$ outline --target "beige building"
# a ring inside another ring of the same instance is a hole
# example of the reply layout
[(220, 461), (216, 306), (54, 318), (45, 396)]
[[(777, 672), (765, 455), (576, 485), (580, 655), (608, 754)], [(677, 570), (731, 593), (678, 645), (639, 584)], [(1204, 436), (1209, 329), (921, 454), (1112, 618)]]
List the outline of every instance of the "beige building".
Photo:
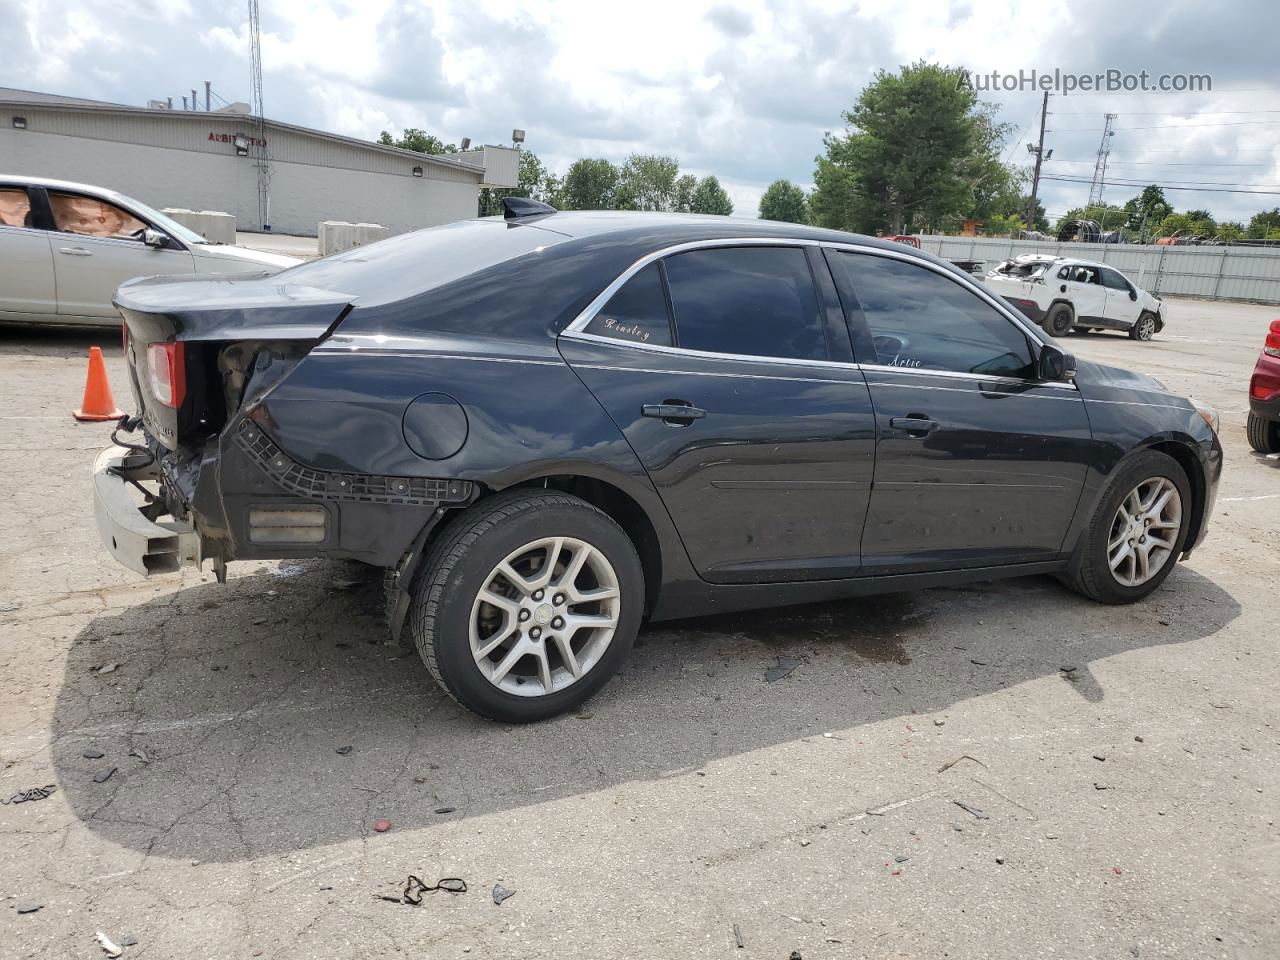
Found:
[(132, 196), (153, 207), (224, 211), (235, 215), (239, 230), (262, 230), (259, 196), (261, 144), (265, 140), (268, 173), (268, 221), (272, 232), (314, 236), (321, 220), (380, 223), (393, 234), (476, 216), (480, 188), (516, 186), (519, 154), (515, 148), (494, 146), (434, 157), (271, 120), (260, 129), (257, 120), (233, 108), (209, 112), (136, 107), (0, 87), (0, 173), (50, 177), (99, 185)]

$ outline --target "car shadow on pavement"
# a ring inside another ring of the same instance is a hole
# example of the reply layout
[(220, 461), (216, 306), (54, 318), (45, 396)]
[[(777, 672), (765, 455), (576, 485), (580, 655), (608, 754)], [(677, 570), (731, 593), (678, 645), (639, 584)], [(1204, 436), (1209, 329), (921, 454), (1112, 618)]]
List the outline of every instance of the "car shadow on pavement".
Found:
[(1210, 637), (1239, 615), (1239, 605), (1225, 590), (1183, 565), (1146, 603), (1110, 608), (1085, 601), (1045, 578), (933, 590), (647, 626), (622, 674), (576, 714), (524, 728), (474, 718), (437, 689), (415, 653), (384, 646), (377, 577), (351, 578), (351, 566), (314, 561), (238, 577), (226, 585), (204, 584), (101, 614), (73, 639), (50, 733), (58, 784), (74, 812), (96, 835), (150, 855), (230, 863), (351, 840), (367, 833), (374, 817), (389, 817), (401, 831), (692, 771), (722, 759), (828, 731), (845, 731), (886, 719), (938, 713), (968, 700), (1031, 681), (1059, 677), (1090, 715), (1108, 692), (1089, 669), (1102, 658)]

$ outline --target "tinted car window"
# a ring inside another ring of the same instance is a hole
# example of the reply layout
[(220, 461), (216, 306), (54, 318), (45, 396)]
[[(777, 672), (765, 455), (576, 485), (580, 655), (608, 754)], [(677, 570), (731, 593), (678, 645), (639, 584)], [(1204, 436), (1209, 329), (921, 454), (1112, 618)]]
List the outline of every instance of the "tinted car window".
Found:
[(1100, 271), (1103, 285), (1107, 288), (1125, 292), (1129, 292), (1129, 285), (1123, 276), (1114, 270), (1106, 269)]
[(801, 248), (768, 247), (741, 247), (699, 250), (673, 256), (665, 261), (679, 346), (687, 349), (788, 359), (827, 359), (827, 350), (818, 304), (805, 253)]
[(879, 364), (900, 367), (1028, 378), (1032, 372), (1032, 357), (1026, 336), (1008, 319), (960, 284), (922, 266), (884, 257), (839, 251), (835, 259), (844, 270), (869, 326)]
[(641, 270), (619, 289), (587, 326), (586, 332), (623, 341), (670, 346), (672, 342), (669, 315), (658, 264), (654, 263)]

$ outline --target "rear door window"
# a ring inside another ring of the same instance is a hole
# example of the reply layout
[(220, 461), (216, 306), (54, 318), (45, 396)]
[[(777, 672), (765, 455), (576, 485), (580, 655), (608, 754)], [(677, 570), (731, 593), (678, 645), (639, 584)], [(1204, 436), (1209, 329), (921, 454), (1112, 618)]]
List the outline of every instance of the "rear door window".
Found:
[(0, 187), (0, 225), (20, 227), (29, 227), (33, 225), (31, 205), (28, 191), (22, 187)]
[(672, 346), (672, 339), (667, 300), (658, 263), (652, 263), (641, 270), (627, 281), (586, 326), (586, 333), (632, 343)]
[(799, 247), (757, 247), (708, 248), (671, 256), (665, 260), (675, 323), (677, 345), (682, 349), (782, 359), (826, 360), (828, 353), (818, 300), (805, 251)]

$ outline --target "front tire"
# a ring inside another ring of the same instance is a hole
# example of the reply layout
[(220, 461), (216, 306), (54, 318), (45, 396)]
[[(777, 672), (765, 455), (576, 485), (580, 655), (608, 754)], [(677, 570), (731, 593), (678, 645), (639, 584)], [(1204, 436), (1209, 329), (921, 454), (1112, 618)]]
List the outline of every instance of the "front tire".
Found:
[(1072, 330), (1074, 323), (1074, 315), (1072, 310), (1068, 305), (1060, 303), (1052, 306), (1044, 320), (1044, 329), (1052, 336), (1059, 338), (1066, 336)]
[(1156, 450), (1138, 453), (1120, 467), (1106, 489), (1082, 537), (1065, 580), (1071, 589), (1104, 604), (1124, 604), (1141, 600), (1157, 589), (1171, 572), (1185, 545), (1193, 506), (1190, 485), (1182, 467), (1171, 457)]
[(1280, 452), (1280, 424), (1263, 419), (1250, 411), (1247, 418), (1246, 431), (1248, 441), (1252, 449), (1259, 453), (1268, 454)]
[(1157, 322), (1154, 314), (1144, 311), (1129, 331), (1129, 337), (1137, 341), (1146, 342), (1152, 340), (1156, 331)]
[(450, 696), (475, 713), (501, 722), (535, 722), (569, 711), (598, 691), (618, 670), (631, 649), (640, 624), (645, 591), (641, 562), (628, 536), (609, 516), (582, 500), (564, 493), (518, 490), (480, 501), (442, 530), (414, 584), (409, 627), (416, 646), (430, 672)]

